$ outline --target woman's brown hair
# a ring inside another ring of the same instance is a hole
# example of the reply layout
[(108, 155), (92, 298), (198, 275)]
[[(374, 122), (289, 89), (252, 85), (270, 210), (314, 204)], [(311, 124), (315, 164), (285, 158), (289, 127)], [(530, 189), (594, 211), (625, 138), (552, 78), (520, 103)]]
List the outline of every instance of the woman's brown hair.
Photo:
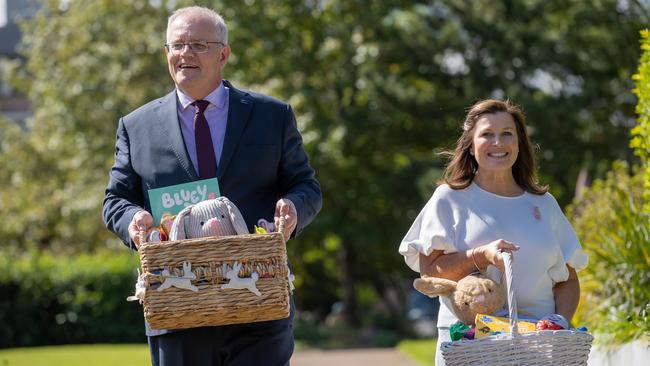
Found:
[(472, 146), (473, 134), (476, 123), (482, 115), (503, 112), (510, 114), (514, 119), (517, 131), (519, 152), (516, 160), (512, 168), (512, 174), (517, 184), (526, 191), (533, 194), (542, 195), (548, 191), (548, 187), (539, 185), (536, 176), (536, 164), (531, 143), (526, 128), (525, 116), (521, 109), (507, 100), (486, 99), (478, 102), (470, 108), (463, 124), (463, 132), (458, 140), (454, 151), (442, 152), (449, 157), (449, 162), (446, 167), (443, 176), (443, 181), (453, 189), (465, 189), (471, 184), (478, 169), (478, 163), (470, 152)]

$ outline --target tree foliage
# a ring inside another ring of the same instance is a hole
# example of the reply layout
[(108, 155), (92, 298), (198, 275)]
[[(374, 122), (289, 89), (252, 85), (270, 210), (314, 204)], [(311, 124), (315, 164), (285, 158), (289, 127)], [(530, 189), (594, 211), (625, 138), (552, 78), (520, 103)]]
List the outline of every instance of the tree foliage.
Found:
[(28, 120), (27, 131), (13, 131), (3, 137), (5, 167), (2, 181), (10, 183), (1, 190), (0, 201), (5, 212), (0, 228), (5, 244), (12, 246), (46, 248), (67, 252), (85, 250), (105, 245), (111, 237), (101, 224), (101, 205), (113, 148), (117, 119), (139, 105), (159, 95), (161, 90), (171, 89), (172, 85), (165, 76), (166, 70), (161, 52), (167, 12), (164, 7), (151, 7), (147, 1), (109, 1), (75, 2), (44, 1), (42, 12), (24, 25), (23, 48), (27, 62), (15, 68), (14, 78), (33, 102), (33, 116)]
[(579, 324), (587, 325), (590, 330), (599, 334), (598, 341), (604, 344), (619, 344), (643, 337), (650, 338), (650, 264), (650, 228), (648, 224), (649, 215), (643, 211), (643, 188), (644, 176), (642, 170), (630, 175), (627, 164), (619, 162), (614, 164), (612, 170), (605, 179), (599, 180), (570, 206), (569, 214), (584, 248), (590, 258), (589, 266), (580, 274), (582, 291), (581, 310), (577, 316)]
[(578, 313), (578, 318), (600, 334), (599, 340), (602, 344), (627, 342), (641, 337), (650, 338), (650, 276), (647, 270), (650, 266), (650, 214), (648, 208), (650, 169), (650, 99), (650, 32), (644, 29), (641, 33), (642, 52), (638, 72), (633, 78), (636, 82), (635, 93), (639, 99), (636, 110), (639, 116), (636, 127), (632, 128), (632, 139), (630, 144), (641, 159), (642, 167), (633, 169), (632, 175), (624, 162), (616, 162), (605, 179), (599, 180), (570, 206), (569, 213), (585, 249), (590, 254), (590, 265), (581, 276), (583, 280), (583, 310)]
[[(394, 248), (431, 191), (443, 164), (433, 153), (434, 149), (453, 145), (465, 108), (478, 99), (492, 96), (509, 98), (522, 105), (527, 112), (534, 140), (540, 144), (541, 176), (563, 204), (571, 199), (578, 170), (585, 167), (594, 175), (604, 174), (612, 159), (630, 157), (626, 142), (633, 120), (634, 98), (629, 92), (637, 51), (625, 46), (636, 40), (637, 29), (649, 18), (644, 7), (617, 8), (617, 2), (513, 1), (483, 1), (470, 3), (454, 1), (314, 2), (288, 1), (277, 7), (273, 1), (253, 1), (235, 13), (233, 2), (220, 2), (233, 27), (232, 45), (235, 56), (228, 73), (238, 79), (289, 99), (296, 106), (314, 163), (324, 188), (325, 207), (316, 224), (298, 244), (298, 251), (311, 255), (298, 257), (300, 266), (334, 269), (331, 279), (343, 285), (336, 296), (355, 309), (355, 286), (366, 284), (390, 305), (391, 284), (406, 271)], [(359, 321), (357, 314), (347, 314), (349, 321)], [(314, 289), (323, 282), (313, 278)]]
[[(444, 164), (433, 152), (454, 144), (465, 109), (478, 99), (490, 97), (509, 98), (525, 108), (534, 140), (540, 144), (541, 175), (564, 204), (570, 200), (578, 171), (585, 167), (595, 175), (602, 175), (613, 159), (631, 157), (626, 143), (635, 110), (630, 78), (640, 51), (632, 46), (642, 25), (648, 22), (648, 9), (639, 3), (610, 0), (568, 2), (559, 0), (401, 1), (224, 0), (199, 2), (219, 10), (228, 23), (233, 54), (224, 74), (238, 86), (249, 87), (289, 101), (295, 108), (308, 151), (324, 191), (324, 208), (314, 224), (298, 239), (289, 243), (290, 256), (298, 278), (297, 303), (304, 308), (326, 312), (335, 300), (344, 299), (347, 320), (357, 324), (364, 320), (358, 309), (400, 312), (407, 271), (396, 251), (399, 240), (431, 192)], [(138, 0), (46, 1), (40, 14), (24, 25), (26, 63), (15, 69), (15, 78), (32, 100), (35, 109), (26, 131), (2, 128), (0, 156), (7, 165), (0, 173), (4, 187), (0, 194), (0, 208), (7, 213), (0, 224), (4, 245), (22, 248), (37, 247), (72, 252), (119, 244), (101, 225), (100, 208), (112, 155), (117, 118), (172, 88), (162, 50), (169, 2)], [(188, 5), (190, 1), (173, 1), (176, 6)]]

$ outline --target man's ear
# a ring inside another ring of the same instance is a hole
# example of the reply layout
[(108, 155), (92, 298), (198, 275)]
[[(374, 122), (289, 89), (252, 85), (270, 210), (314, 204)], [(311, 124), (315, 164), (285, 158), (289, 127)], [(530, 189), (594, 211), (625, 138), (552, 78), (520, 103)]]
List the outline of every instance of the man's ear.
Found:
[(220, 55), (220, 63), (221, 68), (225, 67), (226, 64), (229, 59), (231, 52), (230, 46), (229, 45), (225, 45), (222, 49)]

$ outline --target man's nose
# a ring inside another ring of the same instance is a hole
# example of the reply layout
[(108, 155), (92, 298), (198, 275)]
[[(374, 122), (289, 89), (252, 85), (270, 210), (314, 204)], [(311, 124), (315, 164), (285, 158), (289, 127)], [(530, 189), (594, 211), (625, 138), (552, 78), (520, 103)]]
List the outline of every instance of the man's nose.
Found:
[(187, 44), (183, 44), (182, 47), (178, 52), (178, 54), (193, 54), (193, 52), (191, 48), (189, 43), (185, 43)]

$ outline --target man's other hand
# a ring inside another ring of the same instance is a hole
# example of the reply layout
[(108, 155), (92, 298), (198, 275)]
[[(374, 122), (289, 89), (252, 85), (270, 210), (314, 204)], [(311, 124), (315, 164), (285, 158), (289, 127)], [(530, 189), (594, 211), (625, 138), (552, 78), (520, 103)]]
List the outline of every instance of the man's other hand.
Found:
[(277, 201), (274, 216), (274, 223), (276, 227), (279, 227), (280, 217), (285, 217), (285, 224), (283, 232), (284, 237), (286, 242), (288, 240), (295, 229), (297, 225), (297, 212), (295, 206), (291, 200), (284, 198)]

